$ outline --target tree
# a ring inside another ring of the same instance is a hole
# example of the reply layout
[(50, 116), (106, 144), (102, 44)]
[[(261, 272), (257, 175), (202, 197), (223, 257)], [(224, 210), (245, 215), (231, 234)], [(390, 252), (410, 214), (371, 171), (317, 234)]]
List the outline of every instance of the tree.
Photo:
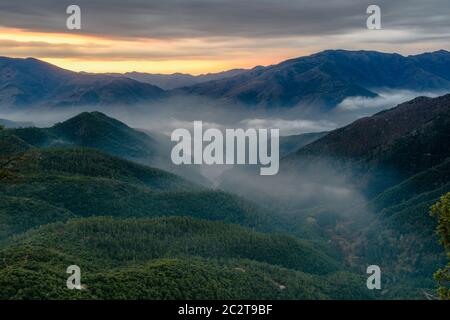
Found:
[[(2, 162), (3, 164), (3, 159), (1, 159), (2, 158), (4, 157), (2, 157), (0, 158), (0, 180), (1, 180), (5, 177), (7, 176), (7, 172), (6, 171), (3, 167)], [(0, 132), (4, 130), (4, 126), (0, 125)]]
[[(5, 153), (0, 149), (0, 181), (4, 180), (17, 175), (16, 169), (14, 168), (18, 163), (18, 162), (26, 159), (26, 152), (22, 151), (14, 153), (7, 152)], [(0, 125), (0, 134), (2, 131), (6, 131), (4, 126)], [(1, 147), (1, 140), (0, 145)]]
[(450, 232), (450, 193), (445, 194), (447, 195), (442, 196), (438, 202), (431, 207), (431, 215), (437, 217), (438, 221), (437, 232), (440, 238), (440, 243), (443, 245), (446, 252), (448, 261), (446, 266), (440, 269), (436, 272), (434, 276), (439, 285), (438, 293), (441, 299), (446, 300), (450, 300)]

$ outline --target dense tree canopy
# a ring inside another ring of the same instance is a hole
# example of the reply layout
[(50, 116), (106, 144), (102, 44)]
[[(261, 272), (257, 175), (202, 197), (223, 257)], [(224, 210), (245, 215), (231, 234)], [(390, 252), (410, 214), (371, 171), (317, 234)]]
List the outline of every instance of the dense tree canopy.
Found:
[[(436, 216), (438, 220), (437, 232), (440, 237), (440, 241), (444, 247), (448, 258), (450, 261), (450, 192), (440, 198), (440, 200), (436, 204), (432, 206), (431, 211), (432, 215)], [(445, 267), (441, 269), (436, 272), (435, 277), (439, 284), (439, 295), (441, 299), (450, 300), (450, 262), (449, 261)]]

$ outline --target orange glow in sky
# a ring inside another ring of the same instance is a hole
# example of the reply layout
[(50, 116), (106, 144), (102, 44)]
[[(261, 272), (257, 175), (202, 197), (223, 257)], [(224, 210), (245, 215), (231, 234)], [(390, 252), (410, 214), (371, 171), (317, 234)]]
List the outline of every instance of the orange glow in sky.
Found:
[[(426, 41), (418, 47), (416, 43), (406, 43), (399, 47), (397, 42), (409, 37), (413, 31), (403, 30), (381, 30), (374, 32), (364, 29), (348, 34), (324, 36), (280, 37), (268, 38), (220, 37), (207, 37), (171, 39), (132, 38), (91, 35), (80, 32), (52, 33), (29, 31), (18, 29), (0, 27), (0, 51), (3, 56), (22, 58), (31, 57), (43, 60), (69, 70), (102, 73), (116, 72), (121, 73), (134, 71), (152, 73), (163, 73), (168, 74), (177, 72), (198, 74), (223, 71), (236, 68), (251, 68), (258, 65), (268, 66), (288, 59), (311, 54), (325, 49), (372, 50), (410, 54), (434, 50), (441, 47), (441, 42)], [(385, 38), (393, 40), (380, 46), (380, 41)]]
[(266, 65), (276, 63), (289, 57), (288, 53), (271, 49), (271, 54), (262, 54), (239, 47), (229, 50), (225, 49), (230, 40), (218, 39), (186, 39), (174, 40), (110, 38), (72, 33), (51, 33), (33, 32), (9, 28), (0, 28), (0, 45), (2, 49), (2, 55), (17, 58), (33, 57), (56, 65), (63, 68), (75, 71), (98, 72), (115, 72), (122, 73), (132, 71), (155, 73), (172, 73), (179, 72), (197, 74), (222, 71), (235, 68), (249, 68), (259, 65)]

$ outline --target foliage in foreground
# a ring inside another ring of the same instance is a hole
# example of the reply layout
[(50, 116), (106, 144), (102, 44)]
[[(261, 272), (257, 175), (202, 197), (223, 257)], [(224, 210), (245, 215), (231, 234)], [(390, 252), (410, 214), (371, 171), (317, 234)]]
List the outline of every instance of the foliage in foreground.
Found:
[(448, 193), (442, 197), (436, 204), (432, 206), (431, 211), (432, 215), (437, 217), (438, 221), (437, 232), (440, 237), (440, 241), (444, 247), (449, 261), (448, 261), (446, 266), (438, 270), (435, 274), (435, 278), (440, 286), (438, 291), (440, 298), (446, 300), (450, 300), (450, 193)]

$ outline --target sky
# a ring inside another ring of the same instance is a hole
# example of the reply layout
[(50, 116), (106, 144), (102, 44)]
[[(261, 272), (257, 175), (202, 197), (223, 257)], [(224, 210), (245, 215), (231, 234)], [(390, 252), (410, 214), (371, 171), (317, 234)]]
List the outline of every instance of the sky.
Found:
[[(121, 72), (136, 71), (154, 73), (170, 73), (179, 72), (197, 74), (221, 71), (236, 68), (251, 68), (258, 65), (270, 65), (291, 58), (307, 55), (327, 49), (372, 50), (400, 53), (406, 55), (442, 49), (450, 50), (450, 0), (323, 0), (319, 1), (303, 0), (78, 0), (22, 0), (18, 1), (0, 0), (0, 55), (12, 57), (34, 57), (74, 71), (98, 72)], [(382, 30), (368, 30), (366, 26), (367, 8), (371, 4), (377, 4), (381, 9)], [(67, 6), (77, 4), (81, 9), (81, 30), (67, 30)]]

